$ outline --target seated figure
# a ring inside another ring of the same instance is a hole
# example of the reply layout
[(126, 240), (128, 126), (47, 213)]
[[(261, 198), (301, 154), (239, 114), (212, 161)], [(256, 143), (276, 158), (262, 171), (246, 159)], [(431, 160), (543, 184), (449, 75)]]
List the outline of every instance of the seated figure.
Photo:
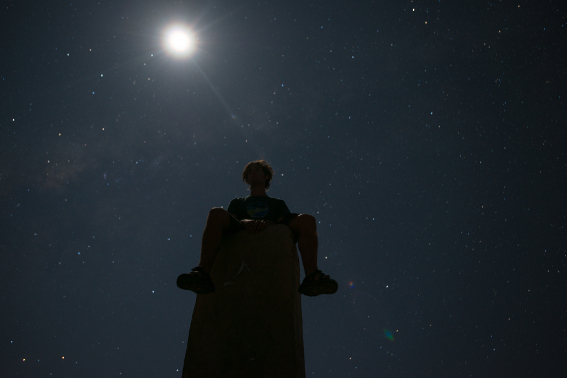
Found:
[(292, 229), (299, 248), (305, 272), (305, 278), (298, 290), (302, 295), (313, 296), (336, 293), (338, 286), (337, 282), (320, 271), (317, 266), (317, 256), (318, 240), (316, 228), (316, 220), (312, 215), (291, 213), (283, 200), (270, 197), (266, 194), (274, 173), (269, 164), (263, 160), (249, 162), (245, 167), (242, 174), (243, 181), (250, 185), (250, 195), (243, 198), (236, 198), (231, 201), (227, 210), (215, 207), (209, 211), (202, 239), (201, 251), (199, 264), (188, 273), (181, 274), (177, 280), (177, 286), (182, 289), (190, 290), (198, 294), (205, 294), (215, 292), (215, 287), (209, 275), (222, 242), (223, 235), (228, 235), (243, 230), (253, 234), (258, 233), (274, 224), (286, 224)]

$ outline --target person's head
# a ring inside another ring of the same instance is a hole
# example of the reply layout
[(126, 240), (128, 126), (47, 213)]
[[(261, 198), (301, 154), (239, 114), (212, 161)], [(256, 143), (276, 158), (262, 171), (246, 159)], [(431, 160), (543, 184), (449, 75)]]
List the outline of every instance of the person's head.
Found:
[[(243, 181), (252, 186), (253, 180), (263, 176), (265, 181), (265, 189), (268, 190), (270, 186), (270, 183), (273, 177), (274, 172), (270, 165), (264, 160), (258, 160), (247, 163), (242, 173), (242, 177)], [(249, 175), (253, 175), (249, 179)]]

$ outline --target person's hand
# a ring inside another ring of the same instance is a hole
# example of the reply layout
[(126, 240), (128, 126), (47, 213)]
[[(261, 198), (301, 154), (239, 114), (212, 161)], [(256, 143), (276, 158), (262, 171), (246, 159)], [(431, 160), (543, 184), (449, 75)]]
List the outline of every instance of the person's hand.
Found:
[(262, 230), (269, 226), (274, 224), (274, 222), (269, 220), (260, 220), (262, 221), (257, 221), (257, 227), (260, 232)]
[(272, 221), (256, 220), (246, 219), (241, 221), (241, 223), (245, 226), (248, 233), (250, 233), (254, 234), (259, 232), (269, 226), (275, 223)]
[(248, 233), (254, 234), (258, 232), (258, 229), (256, 223), (257, 221), (249, 219), (243, 219), (245, 220), (241, 220), (241, 225), (242, 223), (245, 227)]

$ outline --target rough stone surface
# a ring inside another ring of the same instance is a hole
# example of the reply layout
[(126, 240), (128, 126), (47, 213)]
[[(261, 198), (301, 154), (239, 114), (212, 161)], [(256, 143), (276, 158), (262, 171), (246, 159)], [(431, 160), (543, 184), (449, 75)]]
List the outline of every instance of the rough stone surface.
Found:
[(182, 377), (248, 378), (263, 377), (301, 378), (305, 377), (301, 303), (300, 295), (297, 291), (299, 284), (299, 261), (290, 227), (283, 225), (273, 225), (257, 234), (252, 234), (242, 231), (225, 238), (211, 271), (211, 277), (216, 287), (215, 293), (197, 296), (193, 313)]

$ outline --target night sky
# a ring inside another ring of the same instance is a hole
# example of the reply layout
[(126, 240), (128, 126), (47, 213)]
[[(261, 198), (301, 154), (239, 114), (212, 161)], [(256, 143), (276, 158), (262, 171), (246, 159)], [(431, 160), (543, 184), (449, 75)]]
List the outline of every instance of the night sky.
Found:
[[(302, 297), (306, 373), (310, 377), (564, 376), (567, 369), (566, 196), (566, 80), (566, 14), (560, 1), (182, 1), (68, 1), (10, 1), (1, 7), (0, 114), (0, 356), (2, 377), (180, 377), (196, 294), (177, 289), (176, 277), (198, 264), (201, 238), (208, 210), (249, 194), (240, 176), (245, 163), (261, 158), (271, 162), (276, 174), (268, 195), (284, 199), (292, 212), (313, 214), (318, 222), (319, 268), (339, 282), (339, 291), (332, 296)], [(194, 53), (185, 58), (173, 56), (164, 46), (164, 29), (183, 22), (197, 37)]]

